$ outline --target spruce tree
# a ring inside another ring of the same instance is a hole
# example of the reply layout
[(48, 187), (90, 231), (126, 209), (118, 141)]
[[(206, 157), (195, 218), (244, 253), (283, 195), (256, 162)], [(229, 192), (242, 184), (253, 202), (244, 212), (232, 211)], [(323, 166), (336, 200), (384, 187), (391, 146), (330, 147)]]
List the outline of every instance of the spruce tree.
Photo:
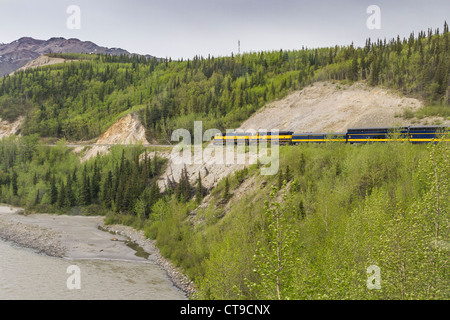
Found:
[[(34, 204), (35, 206), (39, 204), (40, 202), (40, 194), (39, 190), (37, 190), (36, 195), (34, 202)], [(0, 188), (0, 200), (1, 198), (1, 186)]]
[(86, 184), (86, 204), (89, 205), (92, 203), (92, 187), (91, 180), (88, 174)]
[(51, 174), (50, 169), (47, 169), (46, 173), (44, 177), (44, 178), (46, 182), (50, 182), (51, 176)]
[(65, 188), (66, 194), (66, 199), (65, 199), (67, 208), (68, 207), (74, 207), (76, 204), (76, 200), (72, 185), (73, 185), (71, 177), (71, 175), (69, 174), (67, 179), (67, 183)]
[(306, 211), (305, 209), (303, 200), (301, 198), (299, 205), (299, 214), (302, 219), (304, 219), (306, 216)]
[(359, 77), (358, 76), (359, 72), (358, 57), (357, 51), (356, 50), (353, 56), (351, 69), (350, 74), (350, 80), (353, 81), (357, 81)]
[(80, 199), (80, 204), (84, 206), (90, 205), (91, 203), (91, 190), (89, 176), (88, 177), (87, 172), (86, 165), (83, 170), (82, 178), (81, 182)]
[(156, 152), (155, 152), (153, 160), (154, 165), (153, 166), (153, 176), (157, 176), (159, 173), (159, 167), (158, 160)]
[(98, 197), (100, 189), (101, 177), (97, 163), (97, 159), (96, 158), (94, 165), (94, 172), (91, 185), (92, 187), (91, 194), (92, 192), (92, 197), (91, 201), (95, 203), (98, 199)]
[(152, 184), (150, 189), (151, 205), (152, 205), (158, 201), (160, 197), (160, 189), (157, 183), (155, 182), (153, 183)]
[(119, 174), (122, 175), (125, 169), (125, 151), (126, 150), (122, 149), (121, 162), (120, 160)]
[(63, 181), (61, 184), (61, 186), (58, 195), (58, 197), (57, 204), (59, 208), (63, 208), (66, 207), (66, 196), (65, 185)]
[(288, 183), (292, 178), (292, 174), (291, 174), (289, 165), (287, 165), (284, 177), (284, 178)]
[(223, 196), (224, 200), (228, 200), (229, 199), (231, 195), (230, 194), (230, 186), (228, 177), (226, 177), (225, 180), (225, 184)]
[(277, 185), (278, 189), (281, 189), (283, 185), (283, 172), (281, 168), (280, 169), (278, 174), (278, 178)]
[(186, 167), (185, 166), (182, 170), (180, 180), (175, 190), (175, 196), (178, 201), (182, 202), (186, 202), (190, 200), (191, 196), (191, 187), (188, 176)]
[(200, 204), (203, 198), (203, 189), (201, 175), (199, 171), (198, 175), (197, 186), (196, 197), (196, 201), (199, 205)]
[(14, 170), (12, 173), (11, 182), (13, 195), (16, 196), (18, 195), (18, 180), (17, 182), (18, 177), (16, 172)]
[(382, 58), (375, 55), (373, 59), (371, 67), (370, 80), (370, 85), (374, 86), (378, 85), (379, 79), (379, 60)]
[(108, 174), (106, 179), (104, 182), (102, 192), (102, 201), (105, 207), (106, 206), (107, 208), (111, 208), (111, 203), (113, 198), (112, 193), (113, 190), (112, 189), (113, 184), (112, 179), (112, 172), (108, 170)]
[(447, 89), (448, 85), (449, 74), (448, 73), (445, 61), (442, 59), (438, 64), (435, 77), (437, 85), (435, 93), (436, 93), (437, 97), (440, 97), (444, 95)]
[(72, 180), (75, 184), (77, 181), (77, 168), (75, 167), (72, 173)]
[(55, 176), (52, 176), (51, 180), (50, 191), (50, 204), (52, 204), (52, 205), (56, 203), (58, 199), (58, 190), (56, 186), (56, 181)]
[(133, 204), (134, 204), (132, 196), (132, 190), (133, 192), (131, 185), (132, 185), (132, 181), (130, 180), (128, 180), (126, 184), (122, 201), (121, 206), (121, 212), (132, 212), (133, 208)]

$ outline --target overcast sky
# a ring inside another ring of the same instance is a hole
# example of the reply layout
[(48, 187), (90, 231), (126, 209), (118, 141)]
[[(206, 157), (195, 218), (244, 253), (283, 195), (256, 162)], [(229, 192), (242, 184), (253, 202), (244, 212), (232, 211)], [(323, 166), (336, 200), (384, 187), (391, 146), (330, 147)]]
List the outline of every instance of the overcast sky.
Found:
[[(197, 54), (202, 55), (226, 56), (238, 52), (238, 39), (241, 44), (241, 52), (287, 49), (299, 49), (305, 46), (309, 48), (349, 44), (362, 45), (368, 37), (375, 39), (380, 38), (407, 37), (412, 31), (417, 32), (430, 28), (443, 30), (444, 21), (450, 22), (450, 0), (444, 0), (276, 0), (129, 0), (125, 1), (113, 0), (0, 0), (0, 42), (8, 43), (24, 36), (47, 40), (52, 37), (75, 38), (92, 41), (101, 46), (122, 48), (134, 53), (149, 54), (160, 57), (191, 58)], [(376, 5), (381, 9), (380, 29), (368, 29), (366, 22), (371, 15), (366, 12), (369, 5)], [(71, 15), (67, 13), (67, 9), (71, 4), (80, 7), (80, 29), (68, 29), (67, 21)]]

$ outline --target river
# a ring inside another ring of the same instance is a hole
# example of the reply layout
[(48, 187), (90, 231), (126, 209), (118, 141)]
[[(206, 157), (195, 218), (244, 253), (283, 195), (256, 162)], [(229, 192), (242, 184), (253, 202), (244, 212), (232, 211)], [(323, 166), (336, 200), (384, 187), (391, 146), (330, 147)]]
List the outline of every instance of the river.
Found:
[[(16, 242), (0, 240), (0, 300), (138, 300), (176, 300), (187, 299), (185, 293), (176, 287), (162, 268), (155, 262), (154, 253), (148, 258), (138, 257), (135, 250), (125, 245), (124, 241), (111, 241), (112, 235), (96, 228), (101, 218), (60, 216), (42, 214), (25, 216), (16, 214), (12, 209), (0, 206), (0, 229), (4, 236), (9, 232), (8, 239), (17, 234), (21, 240), (39, 239), (43, 243), (59, 243), (65, 247), (68, 255), (64, 258), (50, 256), (29, 248), (20, 246)], [(125, 237), (115, 235), (119, 240)]]
[[(19, 247), (11, 243), (0, 240), (0, 300), (42, 300), (58, 300), (62, 299), (66, 300), (81, 299), (85, 300), (108, 299), (124, 299), (128, 300), (137, 299), (165, 300), (185, 299), (184, 294), (171, 284), (160, 268), (152, 263), (114, 260), (71, 260), (63, 258), (58, 258), (36, 253), (32, 250)], [(78, 273), (70, 269), (67, 269), (71, 266), (78, 266)], [(74, 276), (80, 276), (76, 281)], [(75, 284), (80, 285), (78, 290)]]

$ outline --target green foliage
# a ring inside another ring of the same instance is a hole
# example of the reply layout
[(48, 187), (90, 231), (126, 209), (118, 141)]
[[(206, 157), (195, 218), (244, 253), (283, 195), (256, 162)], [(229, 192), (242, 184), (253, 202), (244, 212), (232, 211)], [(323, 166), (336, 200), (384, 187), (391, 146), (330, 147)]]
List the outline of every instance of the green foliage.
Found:
[(225, 183), (223, 195), (223, 199), (226, 201), (231, 197), (230, 190), (230, 185), (228, 177), (225, 177)]
[(160, 198), (160, 191), (157, 185), (156, 180), (163, 168), (163, 160), (156, 157), (150, 158), (143, 147), (114, 147), (110, 155), (95, 158), (85, 163), (81, 163), (76, 154), (70, 151), (62, 142), (55, 147), (48, 147), (37, 144), (34, 136), (30, 137), (11, 137), (0, 141), (0, 179), (1, 201), (25, 207), (30, 210), (47, 212), (66, 211), (82, 207), (81, 211), (87, 211), (94, 208), (99, 212), (110, 210), (126, 214), (138, 214), (145, 218), (150, 215), (152, 206)]
[(200, 172), (199, 171), (197, 182), (196, 197), (196, 201), (199, 205), (200, 204), (203, 198), (204, 194), (204, 189), (202, 185), (202, 181)]
[[(449, 296), (447, 267), (449, 256), (449, 164), (450, 148), (445, 144), (425, 146), (411, 145), (407, 143), (392, 143), (357, 146), (328, 144), (281, 148), (280, 168), (292, 176), (291, 187), (278, 189), (278, 175), (264, 178), (266, 187), (256, 189), (231, 206), (229, 212), (215, 223), (200, 229), (211, 253), (204, 265), (204, 274), (198, 275), (199, 292), (197, 297), (210, 299), (444, 299)], [(366, 271), (373, 264), (381, 269), (381, 290), (368, 290), (367, 285), (368, 275)], [(270, 203), (260, 194), (265, 192), (270, 195)], [(218, 203), (221, 197), (216, 193)]]
[(423, 119), (425, 117), (442, 117), (448, 119), (450, 119), (450, 106), (448, 105), (439, 105), (433, 104), (435, 105), (428, 105), (418, 110), (413, 115), (419, 119)]
[[(210, 195), (211, 202), (208, 208), (199, 208), (196, 201), (177, 193), (162, 195), (155, 182), (164, 165), (161, 159), (150, 157), (143, 147), (114, 147), (109, 154), (83, 163), (62, 143), (55, 147), (47, 147), (33, 143), (33, 137), (11, 137), (0, 141), (0, 201), (24, 207), (32, 211), (107, 214), (106, 223), (123, 223), (144, 230), (145, 234), (155, 240), (163, 255), (185, 270), (198, 286), (197, 298), (214, 299), (444, 299), (449, 296), (449, 284), (446, 266), (449, 258), (449, 229), (450, 147), (444, 144), (426, 146), (398, 143), (352, 146), (344, 144), (307, 145), (300, 148), (290, 146), (280, 147), (280, 169), (283, 179), (282, 187), (277, 189), (278, 176), (259, 176), (259, 166), (249, 167), (225, 179)], [(381, 269), (381, 290), (368, 290), (366, 269), (373, 264)], [(238, 186), (248, 179), (252, 179), (253, 189), (244, 194), (237, 194)], [(229, 201), (232, 188), (235, 194), (223, 212), (224, 193)]]
[(182, 170), (180, 180), (176, 186), (175, 189), (175, 196), (178, 201), (182, 203), (189, 201), (191, 198), (192, 192), (192, 188), (190, 183), (189, 180), (186, 167), (185, 166)]
[(258, 276), (258, 281), (249, 284), (251, 292), (261, 299), (274, 300), (284, 300), (289, 299), (295, 295), (294, 279), (295, 275), (293, 271), (298, 267), (299, 263), (298, 259), (293, 254), (296, 235), (294, 220), (296, 209), (292, 200), (292, 195), (284, 193), (281, 203), (274, 200), (278, 192), (278, 188), (273, 187), (270, 197), (271, 202), (266, 201), (265, 206), (265, 217), (262, 231), (264, 244), (260, 241), (256, 244), (255, 257), (255, 272)]

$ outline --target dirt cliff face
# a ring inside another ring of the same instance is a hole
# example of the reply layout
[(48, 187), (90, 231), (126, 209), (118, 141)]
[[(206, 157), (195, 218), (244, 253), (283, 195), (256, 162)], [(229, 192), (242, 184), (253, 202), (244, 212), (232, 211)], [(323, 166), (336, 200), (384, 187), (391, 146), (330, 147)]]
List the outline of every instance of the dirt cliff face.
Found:
[(15, 122), (11, 123), (7, 121), (5, 121), (0, 118), (0, 139), (5, 138), (3, 137), (8, 137), (17, 133), (23, 121), (23, 117), (19, 117)]
[(67, 60), (61, 58), (57, 58), (49, 57), (45, 55), (41, 56), (36, 59), (29, 62), (24, 66), (13, 72), (9, 75), (12, 75), (17, 72), (44, 66), (62, 63), (63, 63)]
[[(137, 114), (135, 113), (131, 113), (120, 119), (115, 123), (105, 132), (97, 140), (92, 148), (86, 151), (82, 157), (83, 160), (87, 160), (99, 154), (104, 154), (108, 152), (111, 146), (119, 144), (149, 144), (146, 138), (145, 128), (141, 123)], [(78, 147), (75, 151), (80, 151)]]
[(215, 146), (211, 144), (197, 153), (194, 147), (182, 150), (177, 147), (173, 148), (172, 153), (160, 153), (158, 156), (168, 158), (168, 165), (165, 172), (160, 178), (158, 182), (159, 188), (163, 191), (169, 186), (171, 181), (179, 182), (181, 178), (183, 169), (186, 168), (188, 177), (191, 185), (196, 186), (199, 173), (202, 179), (203, 188), (210, 189), (217, 185), (221, 179), (252, 164), (256, 164), (258, 160), (264, 155), (263, 152), (245, 152), (245, 148), (241, 146), (234, 148), (233, 146), (229, 147)]
[(104, 133), (100, 136), (96, 143), (97, 144), (134, 144), (138, 143), (149, 144), (145, 136), (145, 129), (141, 123), (137, 114), (136, 113), (132, 113), (120, 119), (113, 125)]
[[(275, 129), (293, 131), (297, 133), (308, 132), (346, 132), (347, 128), (358, 127), (378, 127), (402, 125), (412, 125), (411, 121), (398, 116), (403, 114), (405, 109), (416, 110), (423, 106), (422, 102), (416, 99), (404, 97), (393, 91), (377, 87), (372, 87), (360, 82), (350, 85), (334, 84), (330, 82), (318, 82), (300, 91), (296, 91), (285, 98), (267, 105), (242, 124), (241, 129), (264, 129), (268, 130)], [(430, 119), (423, 119), (423, 121), (430, 121)]]

